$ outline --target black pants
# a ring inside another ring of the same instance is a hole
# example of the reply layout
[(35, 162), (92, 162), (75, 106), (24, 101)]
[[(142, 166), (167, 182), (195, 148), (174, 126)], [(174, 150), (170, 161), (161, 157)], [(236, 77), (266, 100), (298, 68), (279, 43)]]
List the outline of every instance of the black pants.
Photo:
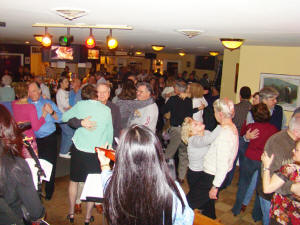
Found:
[(40, 159), (44, 159), (49, 162), (53, 165), (52, 173), (51, 174), (50, 181), (45, 183), (45, 188), (46, 198), (50, 200), (52, 196), (54, 191), (55, 171), (56, 171), (57, 151), (57, 140), (56, 131), (51, 134), (43, 138), (38, 138), (36, 139), (38, 150), (39, 157)]
[(188, 170), (187, 175), (187, 179), (190, 189), (189, 193), (187, 195), (187, 200), (189, 204), (189, 206), (193, 209), (197, 208), (201, 210), (202, 210), (202, 214), (211, 218), (214, 219), (216, 218), (215, 209), (215, 200), (209, 198), (209, 192), (212, 186), (212, 181), (213, 183), (214, 176), (206, 173), (202, 171), (198, 172), (193, 171), (189, 169)]

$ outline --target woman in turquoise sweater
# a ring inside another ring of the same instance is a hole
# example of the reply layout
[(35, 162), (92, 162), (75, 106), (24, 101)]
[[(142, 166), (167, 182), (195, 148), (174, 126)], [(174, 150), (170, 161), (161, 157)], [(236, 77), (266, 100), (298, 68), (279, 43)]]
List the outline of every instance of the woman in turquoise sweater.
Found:
[[(77, 188), (78, 182), (85, 182), (87, 175), (91, 173), (100, 173), (99, 163), (95, 151), (95, 147), (103, 146), (107, 143), (111, 145), (113, 138), (113, 130), (111, 113), (110, 108), (97, 101), (97, 93), (95, 89), (92, 85), (88, 85), (83, 88), (81, 93), (82, 101), (77, 102), (72, 108), (63, 114), (62, 121), (66, 122), (70, 119), (75, 117), (79, 119), (83, 119), (90, 116), (90, 120), (95, 122), (96, 126), (92, 129), (87, 129), (82, 127), (77, 129), (72, 139), (73, 143), (71, 150), (71, 162), (70, 175), (69, 196), (70, 206), (69, 213), (67, 218), (72, 222), (74, 222), (74, 210), (77, 192)], [(94, 220), (91, 214), (94, 202), (88, 202), (85, 223), (87, 225)]]

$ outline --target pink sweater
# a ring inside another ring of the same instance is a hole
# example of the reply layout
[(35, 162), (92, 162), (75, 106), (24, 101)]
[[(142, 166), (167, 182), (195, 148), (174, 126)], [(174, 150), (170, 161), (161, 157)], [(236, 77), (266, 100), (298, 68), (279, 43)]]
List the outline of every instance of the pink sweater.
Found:
[[(17, 123), (24, 122), (31, 122), (31, 129), (24, 131), (24, 133), (28, 138), (33, 137), (32, 146), (36, 153), (37, 153), (37, 149), (35, 139), (34, 131), (35, 131), (39, 130), (41, 126), (45, 123), (45, 119), (42, 115), (39, 120), (37, 114), (37, 112), (35, 106), (31, 104), (19, 104), (15, 103), (18, 101), (13, 101), (12, 103), (12, 107), (14, 118)], [(24, 158), (29, 158), (28, 153), (27, 155), (24, 149), (22, 154)]]

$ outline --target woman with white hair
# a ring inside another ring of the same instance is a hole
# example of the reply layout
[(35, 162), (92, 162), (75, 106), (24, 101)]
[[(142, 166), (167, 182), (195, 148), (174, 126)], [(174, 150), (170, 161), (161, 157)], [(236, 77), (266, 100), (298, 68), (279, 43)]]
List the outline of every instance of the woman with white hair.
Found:
[(0, 102), (10, 102), (14, 100), (15, 100), (15, 92), (13, 88), (11, 86), (12, 80), (11, 76), (7, 75), (4, 75), (2, 78), (2, 83), (3, 87), (0, 87)]
[(203, 166), (203, 170), (199, 174), (199, 178), (202, 182), (198, 185), (199, 191), (198, 197), (194, 198), (188, 199), (189, 204), (192, 209), (198, 208), (198, 209), (202, 210), (202, 214), (214, 219), (216, 218), (215, 211), (215, 200), (217, 199), (217, 195), (222, 184), (225, 179), (228, 172), (232, 169), (233, 163), (237, 153), (238, 149), (238, 132), (233, 122), (232, 123), (232, 118), (234, 115), (234, 105), (232, 101), (225, 98), (223, 99), (217, 99), (213, 105), (215, 113), (215, 117), (221, 126), (221, 130), (218, 136), (211, 145), (207, 153), (204, 158)]

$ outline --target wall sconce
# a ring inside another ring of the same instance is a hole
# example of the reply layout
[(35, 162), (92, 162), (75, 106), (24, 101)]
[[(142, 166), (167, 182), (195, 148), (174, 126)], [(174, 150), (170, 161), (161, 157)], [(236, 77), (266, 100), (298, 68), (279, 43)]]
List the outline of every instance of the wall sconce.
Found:
[(92, 33), (92, 28), (90, 28), (90, 34), (88, 38), (87, 38), (85, 42), (85, 46), (90, 49), (95, 47), (96, 43), (95, 39)]
[(166, 46), (160, 45), (152, 45), (152, 49), (155, 51), (162, 51), (165, 47)]
[(113, 50), (117, 48), (118, 46), (118, 41), (114, 38), (112, 36), (112, 29), (110, 29), (110, 33), (107, 37), (107, 45), (109, 49), (109, 50)]
[(244, 40), (242, 39), (234, 39), (226, 38), (222, 38), (220, 39), (224, 47), (232, 51), (233, 50), (237, 49), (242, 45)]
[(141, 55), (143, 53), (141, 51), (137, 51), (136, 50), (135, 55)]
[(45, 34), (42, 38), (41, 45), (42, 43), (43, 47), (50, 47), (52, 43), (52, 41), (51, 37), (48, 33), (48, 29), (49, 28), (45, 27)]
[(212, 56), (218, 56), (219, 54), (219, 52), (217, 51), (209, 51), (209, 55)]

